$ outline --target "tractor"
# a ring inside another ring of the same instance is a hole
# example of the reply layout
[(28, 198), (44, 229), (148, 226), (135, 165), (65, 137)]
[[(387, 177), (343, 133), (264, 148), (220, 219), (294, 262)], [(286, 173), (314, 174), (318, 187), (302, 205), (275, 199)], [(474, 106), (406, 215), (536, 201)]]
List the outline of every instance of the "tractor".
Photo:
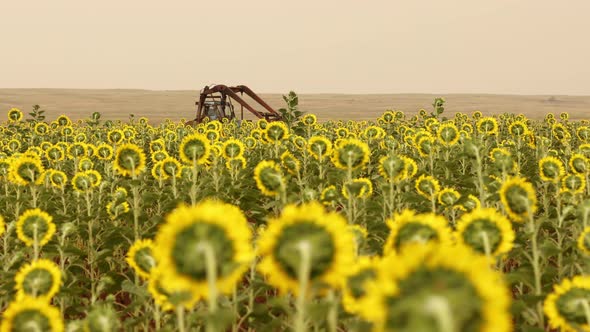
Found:
[[(190, 125), (194, 125), (202, 122), (206, 117), (210, 120), (221, 120), (225, 118), (232, 120), (237, 118), (234, 103), (239, 104), (240, 115), (239, 120), (244, 120), (244, 109), (245, 109), (260, 119), (265, 119), (268, 121), (282, 121), (282, 116), (270, 106), (247, 86), (241, 85), (230, 87), (223, 85), (216, 85), (212, 86), (205, 86), (200, 92), (199, 100), (195, 103), (197, 110), (195, 119), (186, 123)], [(258, 104), (259, 109), (256, 109), (243, 99), (243, 95), (245, 94)]]

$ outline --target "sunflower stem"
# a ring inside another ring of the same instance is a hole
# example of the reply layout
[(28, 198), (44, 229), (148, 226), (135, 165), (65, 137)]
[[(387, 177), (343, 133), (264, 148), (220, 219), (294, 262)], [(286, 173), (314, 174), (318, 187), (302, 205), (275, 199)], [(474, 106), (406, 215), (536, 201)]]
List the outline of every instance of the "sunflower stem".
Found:
[(199, 250), (202, 251), (205, 257), (206, 269), (208, 288), (208, 307), (210, 316), (207, 321), (207, 332), (216, 332), (216, 325), (214, 320), (214, 316), (217, 311), (217, 297), (218, 297), (216, 281), (217, 281), (217, 264), (213, 247), (208, 243), (199, 244)]
[[(532, 212), (529, 205), (528, 210), (529, 221), (528, 226), (531, 232), (532, 261), (534, 277), (535, 296), (541, 296), (542, 294), (541, 276), (539, 258), (539, 252), (537, 242), (538, 228), (533, 217)], [(542, 330), (544, 327), (544, 321), (543, 306), (541, 302), (537, 302), (537, 313), (539, 317), (539, 326)]]
[(184, 308), (180, 305), (176, 307), (176, 315), (178, 328), (179, 332), (185, 332), (186, 330), (185, 325), (184, 312)]
[(485, 254), (487, 258), (491, 258), (491, 249), (489, 241), (489, 236), (488, 238), (487, 232), (483, 231), (479, 233), (483, 241), (484, 248)]
[(328, 300), (330, 304), (330, 306), (329, 310), (327, 314), (328, 330), (330, 332), (337, 332), (338, 324), (338, 304), (337, 297), (334, 290), (332, 289), (331, 289), (328, 294)]
[(300, 264), (298, 274), (299, 291), (296, 304), (296, 313), (294, 325), (294, 332), (303, 332), (307, 331), (307, 328), (305, 320), (306, 312), (306, 304), (307, 290), (309, 282), (309, 278), (311, 267), (311, 246), (309, 242), (305, 241), (301, 241), (297, 248), (300, 254)]
[(37, 261), (37, 260), (39, 256), (39, 249), (38, 236), (37, 223), (33, 224), (33, 245), (34, 257), (33, 261)]
[(430, 314), (431, 314), (438, 324), (439, 331), (444, 332), (455, 332), (456, 330), (449, 302), (447, 299), (441, 296), (433, 295), (426, 300), (425, 306), (425, 310)]

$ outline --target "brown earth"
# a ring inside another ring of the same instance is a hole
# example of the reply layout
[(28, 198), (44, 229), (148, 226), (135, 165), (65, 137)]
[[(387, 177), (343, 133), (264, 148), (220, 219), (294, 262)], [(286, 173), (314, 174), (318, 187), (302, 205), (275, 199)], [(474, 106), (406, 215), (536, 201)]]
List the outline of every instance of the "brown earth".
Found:
[[(115, 89), (103, 90), (71, 89), (0, 89), (0, 111), (6, 111), (15, 106), (26, 113), (37, 103), (46, 111), (47, 119), (52, 120), (61, 114), (66, 114), (75, 120), (88, 117), (95, 111), (102, 113), (102, 119), (127, 120), (131, 114), (148, 117), (154, 124), (167, 118), (175, 120), (194, 118), (195, 102), (199, 94), (198, 90), (188, 91), (119, 90)], [(413, 114), (422, 108), (430, 111), (433, 99), (440, 95), (426, 94), (300, 94), (300, 110), (316, 114), (320, 121), (336, 119), (370, 120), (375, 119), (387, 109), (401, 110), (409, 114)], [(558, 113), (567, 111), (572, 119), (590, 118), (590, 96), (538, 96), (475, 94), (447, 94), (442, 96), (447, 100), (445, 114), (451, 115), (455, 112), (471, 112), (479, 110), (486, 114), (498, 114), (506, 112), (525, 114), (529, 118), (539, 119), (549, 112)], [(260, 94), (274, 108), (285, 107), (280, 94)], [(246, 118), (252, 118), (247, 113)]]

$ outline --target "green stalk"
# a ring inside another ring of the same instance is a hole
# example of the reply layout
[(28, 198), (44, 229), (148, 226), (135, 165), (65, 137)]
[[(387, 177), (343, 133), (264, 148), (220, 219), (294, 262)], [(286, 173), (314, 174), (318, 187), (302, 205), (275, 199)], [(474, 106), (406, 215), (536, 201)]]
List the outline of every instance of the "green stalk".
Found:
[(217, 283), (217, 264), (216, 260), (215, 253), (212, 247), (209, 243), (203, 243), (199, 245), (199, 250), (203, 252), (205, 258), (208, 288), (208, 307), (210, 316), (207, 321), (207, 332), (213, 332), (217, 331), (215, 322), (213, 319), (217, 311), (217, 299), (218, 295), (216, 281)]
[(299, 292), (296, 304), (296, 313), (294, 325), (294, 332), (303, 332), (307, 331), (306, 321), (305, 323), (306, 315), (306, 302), (307, 290), (309, 282), (309, 277), (311, 270), (311, 247), (310, 243), (306, 241), (302, 241), (297, 248), (300, 254), (300, 264), (298, 274)]

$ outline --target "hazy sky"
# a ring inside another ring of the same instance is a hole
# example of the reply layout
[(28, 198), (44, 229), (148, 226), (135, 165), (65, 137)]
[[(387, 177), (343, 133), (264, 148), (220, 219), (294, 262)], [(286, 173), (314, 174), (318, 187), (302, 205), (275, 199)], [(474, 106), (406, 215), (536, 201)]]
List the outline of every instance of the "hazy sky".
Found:
[(245, 84), (260, 92), (341, 93), (485, 93), (590, 95), (590, 0), (298, 0), (294, 1), (268, 0), (219, 1), (211, 0), (104, 0), (96, 1), (74, 0), (0, 0), (0, 87), (185, 89), (198, 90), (208, 83)]

